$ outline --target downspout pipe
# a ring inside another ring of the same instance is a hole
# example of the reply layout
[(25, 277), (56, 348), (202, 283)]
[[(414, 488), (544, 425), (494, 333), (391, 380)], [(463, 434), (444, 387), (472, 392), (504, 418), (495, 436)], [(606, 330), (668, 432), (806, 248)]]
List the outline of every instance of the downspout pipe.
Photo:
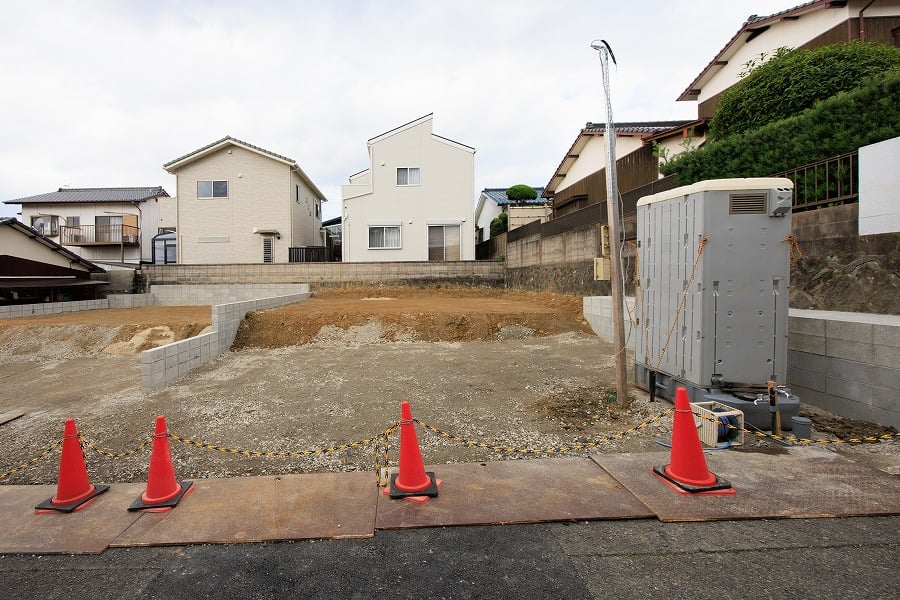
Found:
[(871, 0), (858, 12), (859, 30), (859, 39), (862, 43), (866, 41), (864, 21), (863, 13), (873, 4), (874, 4), (875, 0)]

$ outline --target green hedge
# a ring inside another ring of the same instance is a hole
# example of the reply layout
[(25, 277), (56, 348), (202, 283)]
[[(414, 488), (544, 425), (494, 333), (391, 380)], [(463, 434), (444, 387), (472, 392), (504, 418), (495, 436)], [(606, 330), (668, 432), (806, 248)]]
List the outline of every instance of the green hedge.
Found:
[(723, 94), (710, 121), (709, 137), (713, 139), (721, 139), (731, 135), (754, 130), (767, 124), (794, 116), (841, 92), (848, 92), (863, 86), (869, 81), (891, 71), (896, 71), (900, 63), (900, 49), (881, 43), (852, 41), (810, 49), (779, 49), (770, 60), (751, 70), (749, 74)]
[(895, 137), (900, 135), (900, 72), (892, 71), (879, 80), (852, 91), (837, 94), (796, 116), (772, 123), (745, 133), (732, 135), (676, 157), (659, 168), (664, 175), (676, 174), (677, 185), (687, 185), (698, 181), (721, 178), (766, 176), (856, 150), (860, 147)]

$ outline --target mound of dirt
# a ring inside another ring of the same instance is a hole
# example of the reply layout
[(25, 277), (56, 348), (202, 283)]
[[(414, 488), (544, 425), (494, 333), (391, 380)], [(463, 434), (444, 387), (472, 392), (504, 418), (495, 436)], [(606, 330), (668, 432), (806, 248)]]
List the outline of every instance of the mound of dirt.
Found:
[(444, 341), (455, 342), (481, 340), (519, 339), (552, 335), (571, 331), (592, 332), (582, 315), (581, 297), (491, 289), (451, 288), (439, 290), (411, 288), (359, 287), (318, 291), (306, 302), (248, 314), (241, 325), (232, 349), (283, 347), (335, 340), (359, 340), (361, 336), (371, 338), (369, 343), (404, 341)]

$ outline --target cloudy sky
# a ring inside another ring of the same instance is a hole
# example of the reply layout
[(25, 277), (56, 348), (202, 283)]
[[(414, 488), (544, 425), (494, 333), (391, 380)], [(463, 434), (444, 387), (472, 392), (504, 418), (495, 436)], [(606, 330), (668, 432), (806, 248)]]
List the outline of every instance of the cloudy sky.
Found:
[[(544, 186), (586, 121), (606, 121), (600, 61), (589, 42), (599, 38), (608, 40), (619, 63), (610, 76), (614, 121), (666, 120), (696, 117), (696, 103), (674, 101), (752, 13), (766, 15), (800, 4), (799, 0), (761, 0), (747, 3), (716, 0), (569, 0), (393, 0), (255, 0), (58, 1), (4, 0), (0, 28), (0, 201), (52, 191), (60, 187), (162, 186), (175, 194), (175, 180), (160, 165), (228, 135), (295, 159), (328, 198), (325, 217), (340, 215), (340, 184), (367, 166), (366, 139), (433, 112), (435, 133), (476, 148), (476, 190), (517, 184)], [(13, 216), (20, 207), (0, 204), (0, 216)]]

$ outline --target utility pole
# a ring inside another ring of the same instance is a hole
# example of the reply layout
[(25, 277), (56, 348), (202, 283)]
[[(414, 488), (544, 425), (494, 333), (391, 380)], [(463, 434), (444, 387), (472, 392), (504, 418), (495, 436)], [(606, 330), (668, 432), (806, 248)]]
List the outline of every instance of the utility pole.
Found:
[(610, 269), (615, 357), (616, 399), (622, 403), (628, 399), (628, 389), (626, 371), (626, 355), (624, 330), (623, 289), (622, 277), (620, 271), (620, 221), (616, 172), (615, 133), (613, 122), (609, 80), (609, 58), (615, 63), (615, 58), (606, 40), (594, 40), (591, 44), (592, 48), (598, 51), (602, 65), (603, 85), (606, 99), (607, 117), (605, 132), (607, 147), (606, 175), (607, 193), (607, 221), (610, 243)]

